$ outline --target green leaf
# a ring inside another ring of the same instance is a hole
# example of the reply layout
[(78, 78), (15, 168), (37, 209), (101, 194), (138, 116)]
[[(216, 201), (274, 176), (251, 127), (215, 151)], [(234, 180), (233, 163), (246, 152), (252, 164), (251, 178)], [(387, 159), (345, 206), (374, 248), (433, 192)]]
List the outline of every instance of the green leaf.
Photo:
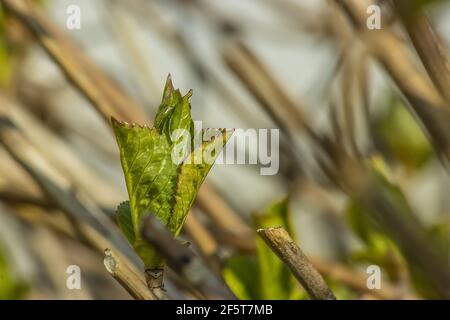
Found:
[[(158, 217), (175, 235), (179, 234), (185, 221), (187, 214), (193, 203), (201, 185), (223, 147), (232, 133), (225, 130), (217, 130), (217, 134), (211, 139), (202, 143), (196, 147), (194, 143), (194, 130), (190, 112), (191, 107), (189, 101), (192, 91), (183, 97), (179, 90), (174, 89), (169, 75), (165, 88), (162, 101), (155, 120), (155, 128), (129, 124), (112, 119), (112, 124), (120, 152), (121, 161), (129, 197), (129, 202), (118, 208), (118, 215), (119, 223), (128, 240), (136, 249), (146, 265), (154, 265), (153, 259), (154, 255), (142, 240), (139, 233), (140, 222), (144, 216), (151, 213)], [(207, 133), (201, 132), (202, 137)]]
[(397, 99), (394, 99), (389, 105), (386, 113), (375, 121), (374, 126), (378, 144), (382, 147), (395, 159), (409, 168), (416, 168), (425, 164), (433, 155), (433, 148), (417, 122), (401, 101)]
[[(227, 131), (221, 131), (221, 134), (217, 137), (203, 143), (201, 148), (196, 148), (179, 168), (178, 174), (178, 178), (175, 195), (175, 202), (172, 214), (169, 219), (167, 226), (176, 236), (180, 232), (186, 218), (188, 210), (190, 209), (194, 201), (200, 187), (218, 155), (218, 153), (212, 154), (211, 150), (221, 150), (231, 135), (231, 132)], [(207, 161), (200, 161), (203, 159), (210, 159)]]
[(351, 254), (351, 260), (354, 262), (358, 262), (364, 264), (375, 264), (385, 269), (390, 279), (394, 281), (397, 280), (399, 267), (404, 268), (405, 266), (405, 262), (399, 249), (389, 236), (387, 235), (375, 220), (370, 218), (370, 216), (363, 210), (367, 210), (360, 204), (360, 202), (352, 198), (349, 203), (346, 214), (350, 226), (358, 237), (363, 241), (365, 247)]
[(287, 197), (280, 200), (275, 201), (270, 204), (263, 214), (253, 214), (253, 221), (256, 228), (266, 228), (278, 226), (281, 226), (292, 236), (290, 237), (295, 238), (294, 229), (292, 225), (289, 207), (289, 202)]
[(129, 242), (132, 244), (134, 244), (136, 240), (131, 214), (129, 203), (129, 201), (125, 201), (118, 206), (117, 211), (117, 221), (119, 226)]
[(188, 99), (192, 96), (192, 91), (189, 91), (187, 95), (183, 97), (178, 89), (174, 89), (173, 86), (170, 74), (167, 79), (162, 102), (157, 112), (155, 120), (155, 128), (161, 133), (165, 134), (167, 139), (171, 140), (170, 136), (176, 129), (185, 129), (192, 134), (193, 124), (191, 117), (191, 107)]
[[(378, 220), (373, 208), (369, 207), (356, 197), (350, 199), (347, 205), (346, 216), (349, 225), (357, 236), (362, 240), (365, 245), (361, 250), (353, 253), (351, 259), (355, 262), (360, 262), (366, 264), (375, 264), (385, 269), (390, 279), (396, 282), (399, 276), (398, 273), (399, 269), (406, 268), (406, 263), (400, 250), (384, 226)], [(398, 214), (411, 215), (412, 221), (412, 212), (407, 199), (400, 188), (389, 180), (390, 170), (383, 158), (376, 156), (366, 163), (376, 179), (377, 183), (378, 191), (384, 200), (389, 203), (391, 207), (395, 207)]]
[[(20, 39), (22, 41), (17, 41), (18, 39), (13, 40), (15, 41), (10, 41), (9, 36), (10, 29), (14, 29), (17, 27), (14, 25), (9, 23), (9, 17), (7, 17), (6, 9), (5, 9), (3, 4), (0, 1), (0, 87), (7, 87), (10, 83), (14, 71), (17, 65), (21, 61), (20, 57), (22, 56), (23, 50), (27, 43), (26, 38)], [(35, 5), (43, 7), (45, 1), (39, 0), (34, 0), (32, 1)]]
[(248, 300), (259, 299), (261, 298), (260, 291), (260, 279), (259, 270), (256, 259), (242, 254), (236, 254), (227, 260), (226, 266), (223, 271), (223, 276), (227, 284), (239, 300)]
[(157, 132), (156, 129), (123, 123), (118, 122), (113, 119), (113, 126), (117, 141), (119, 146), (122, 166), (128, 191), (131, 214), (135, 235), (139, 235), (139, 222), (144, 214), (151, 212), (157, 215), (166, 224), (171, 213), (171, 200), (175, 189), (177, 174), (177, 165), (172, 162), (170, 150), (171, 146), (165, 137)]

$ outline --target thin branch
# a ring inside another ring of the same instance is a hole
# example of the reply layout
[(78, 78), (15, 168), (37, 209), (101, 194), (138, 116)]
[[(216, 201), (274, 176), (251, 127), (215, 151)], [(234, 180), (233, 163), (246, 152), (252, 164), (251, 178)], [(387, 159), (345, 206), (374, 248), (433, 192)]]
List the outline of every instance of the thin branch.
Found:
[(152, 292), (159, 300), (168, 300), (168, 298), (166, 290), (164, 287), (164, 267), (160, 267), (162, 268), (146, 268), (144, 271), (145, 279), (147, 286)]
[(134, 119), (146, 120), (146, 117), (142, 110), (129, 96), (125, 94), (113, 80), (102, 72), (96, 65), (91, 62), (78, 46), (71, 42), (66, 34), (65, 34), (30, 3), (22, 0), (1, 0), (7, 10), (19, 19), (38, 40), (41, 45), (59, 66), (66, 76), (94, 106), (101, 116), (105, 117), (106, 122), (112, 116), (125, 121), (130, 121)]
[[(196, 203), (214, 222), (229, 238), (233, 238), (239, 240), (233, 243), (230, 239), (227, 243), (234, 244), (234, 246), (243, 251), (253, 251), (255, 247), (254, 238), (250, 229), (238, 214), (237, 215), (228, 204), (220, 195), (213, 186), (204, 183), (197, 194)], [(191, 223), (190, 219), (187, 223)]]
[(358, 292), (368, 294), (376, 298), (387, 300), (395, 300), (405, 298), (409, 299), (412, 298), (417, 298), (412, 295), (405, 295), (392, 284), (384, 282), (382, 288), (375, 290), (369, 289), (367, 285), (367, 275), (341, 264), (316, 257), (309, 257), (312, 264), (321, 274), (341, 283)]
[(444, 254), (429, 235), (427, 231), (406, 199), (397, 195), (396, 191), (392, 191), (391, 186), (387, 185), (385, 180), (364, 163), (358, 162), (344, 154), (340, 155), (346, 157), (341, 159), (336, 170), (336, 181), (347, 194), (361, 203), (365, 209), (362, 214), (368, 215), (397, 245), (416, 271), (420, 271), (441, 298), (448, 299), (450, 295), (450, 275), (448, 262)]
[(367, 7), (373, 3), (373, 1), (361, 0), (334, 0), (347, 15), (355, 28), (358, 32), (370, 52), (387, 71), (409, 103), (415, 114), (421, 121), (430, 137), (431, 141), (439, 152), (450, 160), (450, 130), (448, 126), (448, 122), (450, 118), (449, 106), (440, 93), (433, 85), (426, 74), (422, 73), (415, 62), (407, 45), (392, 32), (387, 25), (380, 30), (367, 30), (366, 23), (367, 16), (366, 11)]
[(144, 221), (142, 229), (142, 237), (149, 243), (165, 258), (168, 265), (177, 273), (195, 288), (207, 296), (217, 299), (235, 299), (235, 297), (223, 281), (201, 261), (202, 260), (190, 250), (174, 239), (169, 230), (153, 215), (150, 213)]
[(413, 1), (395, 0), (394, 2), (397, 12), (400, 16), (413, 44), (433, 82), (447, 102), (450, 107), (450, 66), (446, 48), (445, 48), (442, 40), (433, 28), (424, 12), (422, 8)]
[(112, 277), (116, 279), (127, 291), (133, 297), (138, 300), (158, 300), (150, 291), (145, 283), (145, 281), (126, 264), (122, 262), (120, 258), (110, 249), (105, 249), (104, 265), (105, 267)]
[(267, 68), (252, 51), (248, 46), (241, 42), (238, 42), (228, 50), (223, 56), (224, 61), (240, 80), (245, 87), (249, 90), (277, 125), (284, 130), (287, 135), (292, 134), (298, 129), (303, 129), (307, 131), (311, 131), (308, 123), (302, 111), (304, 108), (290, 98), (285, 91), (273, 77)]
[(274, 228), (260, 229), (256, 231), (266, 243), (285, 264), (305, 289), (311, 298), (315, 300), (334, 300), (336, 299), (333, 293), (327, 285), (319, 272), (315, 269), (301, 249), (296, 245), (285, 229), (281, 227)]
[(192, 239), (202, 256), (208, 264), (213, 270), (218, 271), (221, 269), (221, 263), (219, 255), (219, 245), (215, 239), (211, 235), (207, 230), (204, 225), (200, 222), (193, 212), (189, 212), (186, 220), (191, 222), (185, 224), (184, 229), (188, 236)]
[(312, 164), (308, 162), (307, 157), (299, 152), (298, 148), (291, 148), (297, 144), (297, 138), (299, 131), (303, 131), (307, 137), (318, 144), (320, 144), (320, 138), (311, 125), (303, 111), (306, 109), (298, 99), (295, 100), (287, 94), (285, 89), (259, 57), (245, 43), (238, 41), (225, 51), (222, 56), (225, 63), (257, 101), (276, 126), (280, 128), (282, 141), (288, 145), (289, 155), (295, 160), (293, 164), (293, 169), (301, 174), (310, 175), (304, 167)]
[(21, 191), (17, 190), (13, 190), (0, 190), (0, 200), (8, 204), (15, 205), (20, 204), (33, 205), (41, 207), (45, 209), (55, 209), (55, 205), (46, 199), (41, 197), (37, 197)]
[[(131, 260), (121, 254), (119, 250), (107, 239), (90, 225), (78, 219), (72, 219), (66, 215), (68, 224), (53, 214), (49, 216), (48, 211), (39, 208), (34, 208), (30, 214), (25, 214), (20, 210), (16, 210), (16, 214), (21, 218), (30, 223), (35, 224), (39, 224), (70, 238), (82, 240), (80, 241), (97, 252), (104, 252), (105, 256), (104, 260), (104, 264), (107, 270), (134, 298), (139, 299), (154, 300), (160, 298), (153, 292), (149, 292), (144, 280), (140, 275), (141, 274)], [(142, 289), (141, 282), (145, 289)]]
[(98, 204), (104, 207), (112, 207), (122, 200), (122, 196), (115, 186), (108, 182), (95, 170), (86, 164), (85, 156), (73, 150), (62, 137), (52, 131), (41, 121), (25, 109), (23, 105), (0, 93), (0, 111), (5, 112), (24, 135), (48, 160), (51, 165), (57, 169), (69, 179), (74, 188), (86, 190)]

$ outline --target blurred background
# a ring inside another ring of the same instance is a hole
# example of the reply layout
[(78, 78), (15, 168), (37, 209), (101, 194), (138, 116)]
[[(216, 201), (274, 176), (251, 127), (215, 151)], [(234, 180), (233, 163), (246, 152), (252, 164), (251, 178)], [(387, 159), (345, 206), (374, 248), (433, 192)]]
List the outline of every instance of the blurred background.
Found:
[[(206, 127), (247, 128), (275, 128), (280, 130), (280, 169), (277, 175), (262, 176), (259, 165), (215, 165), (209, 174), (188, 219), (181, 237), (191, 242), (191, 248), (221, 274), (239, 299), (307, 299), (305, 292), (258, 237), (255, 229), (275, 225), (285, 225), (339, 299), (418, 299), (450, 298), (450, 209), (448, 164), (450, 135), (450, 75), (447, 57), (450, 38), (450, 1), (376, 1), (381, 13), (381, 30), (368, 30), (366, 20), (372, 15), (366, 10), (373, 1), (261, 0), (128, 0), (47, 0), (43, 1), (1, 0), (0, 7), (0, 299), (130, 299), (129, 295), (108, 273), (103, 265), (103, 250), (113, 245), (138, 268), (143, 268), (115, 225), (115, 209), (127, 196), (118, 150), (109, 123), (110, 115), (124, 121), (150, 124), (160, 102), (166, 77), (170, 73), (174, 83), (184, 93), (193, 88), (192, 115)], [(166, 283), (169, 296), (186, 300), (199, 296), (169, 271)], [(381, 290), (369, 290), (366, 282), (368, 265), (381, 267)], [(66, 285), (69, 265), (79, 265), (81, 272), (81, 290), (69, 290)], [(81, 28), (72, 30), (66, 25), (71, 4), (80, 8)]]

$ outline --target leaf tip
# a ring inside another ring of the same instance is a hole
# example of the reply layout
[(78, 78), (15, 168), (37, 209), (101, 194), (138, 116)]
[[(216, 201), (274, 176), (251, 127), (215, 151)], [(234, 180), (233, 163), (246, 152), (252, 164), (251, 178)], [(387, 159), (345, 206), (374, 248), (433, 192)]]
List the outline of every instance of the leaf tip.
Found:
[(184, 97), (186, 99), (190, 99), (191, 98), (193, 94), (193, 90), (191, 88), (186, 94)]
[(127, 122), (118, 120), (113, 116), (111, 116), (111, 122), (113, 127), (125, 126), (129, 126), (129, 124)]
[(169, 73), (167, 77), (164, 90), (163, 99), (169, 97), (172, 93), (174, 90), (171, 74)]

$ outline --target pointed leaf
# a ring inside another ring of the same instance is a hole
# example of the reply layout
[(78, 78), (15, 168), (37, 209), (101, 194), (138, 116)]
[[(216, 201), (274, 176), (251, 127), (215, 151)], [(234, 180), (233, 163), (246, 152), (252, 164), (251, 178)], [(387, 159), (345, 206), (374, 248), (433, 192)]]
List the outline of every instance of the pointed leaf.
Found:
[(120, 151), (122, 166), (124, 171), (135, 235), (139, 238), (139, 222), (144, 214), (151, 212), (158, 216), (165, 225), (171, 214), (172, 209), (171, 205), (173, 198), (176, 184), (177, 170), (177, 166), (173, 163), (170, 152), (171, 146), (165, 137), (157, 133), (155, 129), (122, 123), (113, 119), (113, 125)]
[(194, 201), (200, 187), (219, 154), (220, 153), (210, 154), (210, 150), (221, 150), (228, 140), (232, 133), (224, 130), (216, 137), (202, 144), (201, 148), (196, 149), (183, 163), (180, 168), (178, 178), (175, 199), (176, 199), (173, 212), (168, 224), (168, 228), (177, 235), (180, 232), (186, 218), (188, 212)]
[[(192, 95), (192, 91), (183, 97), (178, 89), (174, 89), (169, 75), (155, 122), (155, 128), (149, 128), (145, 126), (132, 125), (112, 119), (112, 125), (119, 148), (121, 161), (129, 197), (129, 203), (118, 208), (119, 223), (127, 238), (147, 265), (161, 262), (151, 249), (143, 242), (139, 233), (140, 220), (147, 214), (151, 213), (155, 215), (176, 235), (180, 232), (190, 208), (201, 185), (231, 133), (226, 131), (219, 131), (217, 135), (194, 149), (194, 128), (191, 116), (189, 99)], [(202, 137), (206, 131), (201, 131)]]

